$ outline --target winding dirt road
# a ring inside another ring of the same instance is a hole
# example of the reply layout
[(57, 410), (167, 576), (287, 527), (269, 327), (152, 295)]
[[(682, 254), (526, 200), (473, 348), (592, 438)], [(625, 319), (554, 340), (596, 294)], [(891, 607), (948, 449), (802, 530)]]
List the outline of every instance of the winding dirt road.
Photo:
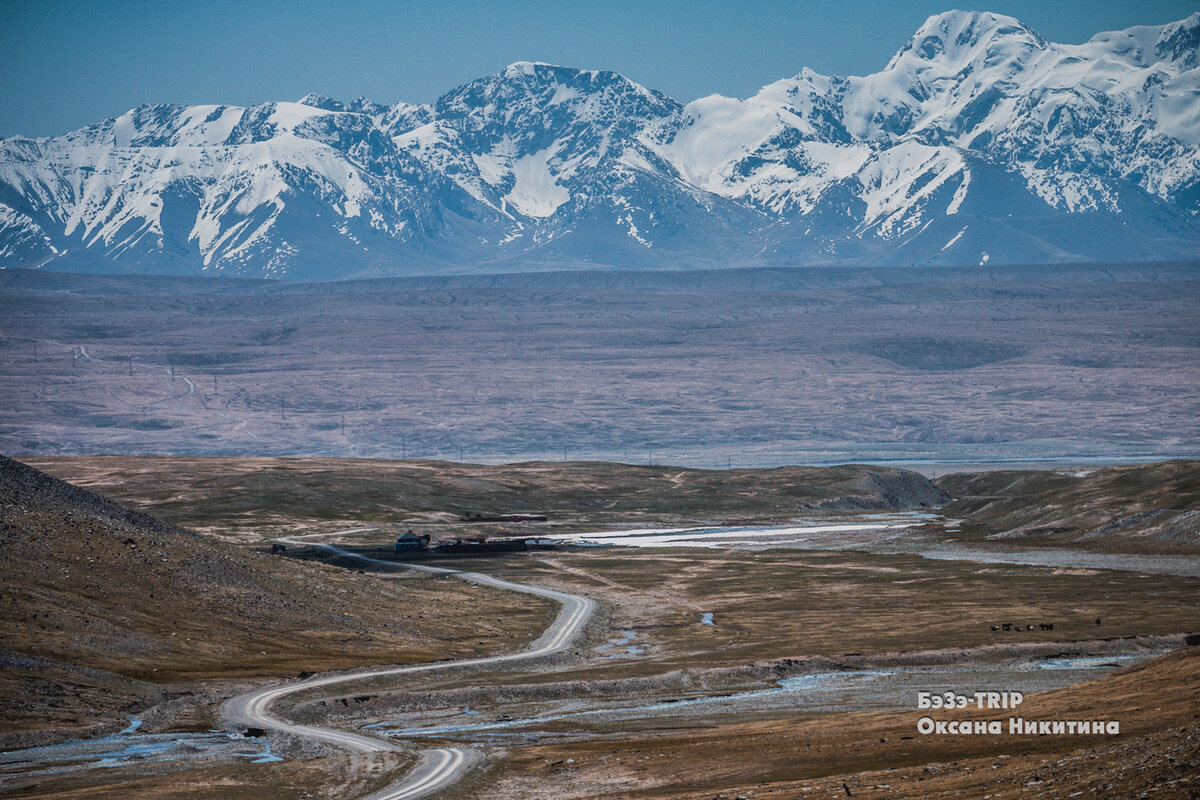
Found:
[[(560, 604), (560, 612), (541, 637), (524, 650), (501, 655), (382, 668), (343, 674), (330, 674), (260, 690), (233, 698), (225, 704), (225, 714), (239, 724), (260, 727), (331, 744), (356, 753), (371, 753), (399, 750), (394, 743), (370, 736), (329, 728), (296, 724), (272, 713), (271, 707), (279, 699), (298, 692), (371, 678), (522, 661), (554, 654), (566, 648), (586, 625), (596, 607), (595, 601), (578, 595), (507, 581), (484, 574), (416, 564), (404, 564), (370, 558), (327, 543), (304, 542), (300, 537), (279, 540), (293, 545), (314, 545), (345, 558), (372, 564), (450, 575), (478, 584), (548, 598)], [(446, 747), (423, 752), (417, 765), (398, 782), (370, 796), (368, 800), (410, 800), (450, 785), (480, 754), (471, 748)], [(367, 528), (319, 535), (326, 536), (360, 532)]]

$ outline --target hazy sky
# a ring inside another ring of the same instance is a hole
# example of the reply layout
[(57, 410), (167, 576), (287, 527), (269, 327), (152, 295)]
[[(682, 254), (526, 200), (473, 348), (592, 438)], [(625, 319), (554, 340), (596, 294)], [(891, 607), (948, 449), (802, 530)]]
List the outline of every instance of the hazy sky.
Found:
[[(522, 59), (613, 70), (683, 101), (713, 93), (747, 97), (765, 84), (809, 67), (824, 74), (865, 74), (879, 69), (927, 17), (951, 6), (923, 0), (807, 2), (672, 0), (657, 2), (555, 0), (522, 2), (413, 2), (292, 0), (288, 2), (152, 0), (0, 0), (0, 135), (55, 135), (149, 102), (250, 104), (272, 100), (294, 100), (311, 91), (347, 100), (362, 95), (380, 102), (431, 102), (447, 90)], [(1097, 31), (1173, 21), (1196, 11), (1196, 0), (998, 0), (975, 8), (1013, 15), (1054, 41), (1080, 43)]]

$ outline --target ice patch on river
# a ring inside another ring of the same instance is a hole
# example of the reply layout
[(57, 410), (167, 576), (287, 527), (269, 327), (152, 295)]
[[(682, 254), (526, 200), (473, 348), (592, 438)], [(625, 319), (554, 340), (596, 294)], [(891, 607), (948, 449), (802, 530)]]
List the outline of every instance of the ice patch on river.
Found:
[[(688, 698), (662, 700), (641, 705), (611, 707), (511, 719), (501, 719), (474, 723), (393, 729), (377, 731), (388, 737), (422, 736), (461, 733), (518, 727), (567, 720), (582, 720), (592, 718), (604, 720), (670, 715), (703, 707), (705, 711), (716, 711), (725, 706), (732, 708), (768, 698), (774, 699), (797, 693), (824, 691), (844, 691), (896, 673), (890, 670), (862, 670), (864, 671), (816, 673), (779, 680), (774, 687), (750, 691)], [(385, 721), (363, 727), (367, 729), (388, 728), (402, 723), (395, 721)]]
[(952, 533), (958, 521), (929, 512), (864, 513), (831, 521), (796, 522), (790, 525), (690, 527), (686, 528), (647, 528), (558, 535), (551, 537), (567, 544), (619, 545), (633, 547), (778, 548), (824, 551), (856, 551), (886, 554), (909, 554), (937, 560), (970, 561), (983, 564), (1006, 564), (1060, 568), (1109, 569), (1200, 578), (1200, 557), (1185, 555), (1112, 554), (1078, 550), (1045, 548), (1018, 550), (998, 547), (987, 548), (955, 542), (935, 541), (917, 529), (933, 523)]
[(929, 559), (967, 561), (978, 563), (1003, 564), (1065, 568), (1107, 569), (1188, 577), (1200, 577), (1200, 558), (1184, 555), (1153, 555), (1102, 553), (1076, 550), (1050, 549), (1012, 551), (1002, 550), (985, 550), (981, 548), (948, 543), (926, 543), (906, 547), (894, 547), (879, 548), (876, 552), (910, 552)]
[(1045, 659), (1035, 662), (1034, 668), (1044, 670), (1083, 670), (1122, 667), (1145, 659), (1145, 655), (1139, 654), (1069, 657)]
[(588, 541), (600, 544), (642, 547), (697, 546), (704, 547), (725, 547), (752, 544), (765, 540), (796, 539), (811, 536), (834, 534), (897, 532), (922, 525), (938, 516), (922, 512), (862, 515), (854, 520), (774, 526), (722, 526), (675, 528), (647, 528), (558, 535), (550, 537), (567, 543)]
[(637, 705), (615, 705), (586, 709), (571, 708), (521, 717), (505, 715), (492, 720), (462, 720), (445, 724), (414, 726), (407, 720), (386, 720), (363, 727), (390, 738), (441, 736), (461, 738), (460, 734), (479, 734), (479, 738), (496, 738), (502, 734), (490, 732), (567, 722), (593, 726), (639, 718), (673, 716), (706, 716), (727, 713), (742, 714), (786, 710), (798, 713), (820, 713), (906, 709), (915, 707), (917, 691), (944, 691), (948, 688), (975, 691), (1016, 689), (1025, 693), (1060, 688), (1100, 677), (1120, 667), (1163, 654), (1155, 650), (1135, 654), (1054, 658), (993, 664), (920, 666), (819, 672), (783, 678), (768, 688), (676, 699), (660, 699)]
[(222, 731), (136, 734), (142, 722), (134, 718), (128, 727), (119, 733), (93, 739), (69, 741), (57, 744), (0, 753), (0, 787), (8, 778), (60, 774), (80, 770), (121, 767), (133, 764), (154, 762), (201, 761), (209, 763), (247, 759), (252, 763), (266, 763), (284, 760), (272, 752), (269, 743), (265, 740)]

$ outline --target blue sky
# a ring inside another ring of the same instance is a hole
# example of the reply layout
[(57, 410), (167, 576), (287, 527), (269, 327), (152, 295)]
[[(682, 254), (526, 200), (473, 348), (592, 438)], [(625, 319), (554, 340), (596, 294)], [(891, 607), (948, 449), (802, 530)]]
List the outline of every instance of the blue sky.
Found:
[[(611, 69), (683, 101), (713, 93), (743, 97), (806, 66), (826, 74), (863, 74), (879, 70), (927, 16), (954, 6), (921, 0), (812, 2), (730, 1), (599, 2), (412, 2), (293, 0), (289, 2), (155, 0), (0, 0), (0, 135), (55, 135), (149, 102), (250, 104), (270, 100), (294, 100), (311, 91), (349, 100), (361, 95), (382, 102), (430, 102), (447, 90), (518, 60), (538, 60), (578, 67)], [(1196, 3), (1171, 0), (996, 0), (988, 5), (965, 7), (1014, 15), (1055, 42), (1082, 42), (1098, 31), (1179, 20), (1197, 9)]]

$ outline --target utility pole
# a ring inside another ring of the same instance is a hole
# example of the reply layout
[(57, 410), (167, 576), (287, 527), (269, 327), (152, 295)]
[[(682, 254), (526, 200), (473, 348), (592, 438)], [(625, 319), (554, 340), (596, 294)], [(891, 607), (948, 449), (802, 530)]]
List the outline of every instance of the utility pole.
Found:
[(174, 382), (175, 378), (175, 369), (172, 361), (170, 364), (170, 373), (171, 381)]
[(129, 355), (128, 360), (128, 366), (129, 376), (133, 376), (133, 357)]
[(35, 364), (39, 362), (38, 356), (37, 343), (36, 340), (33, 343), (33, 352)]
[(345, 416), (343, 412), (341, 415), (341, 435), (344, 436), (345, 434)]
[(281, 412), (281, 419), (286, 419), (285, 400), (281, 398), (280, 402)]
[(218, 390), (218, 380), (217, 376), (213, 375), (213, 387), (214, 395)]
[(402, 450), (402, 460), (406, 460), (406, 439), (403, 435), (401, 440)]
[(72, 357), (72, 367), (75, 368), (76, 366), (76, 352), (74, 348), (73, 347), (71, 351)]
[(731, 456), (727, 456), (727, 470), (731, 470)]
[(567, 448), (563, 446), (563, 457), (562, 459), (565, 463), (567, 460)]
[(459, 445), (460, 452), (459, 463), (463, 463), (464, 459), (463, 450), (463, 445), (460, 441), (460, 447)]

